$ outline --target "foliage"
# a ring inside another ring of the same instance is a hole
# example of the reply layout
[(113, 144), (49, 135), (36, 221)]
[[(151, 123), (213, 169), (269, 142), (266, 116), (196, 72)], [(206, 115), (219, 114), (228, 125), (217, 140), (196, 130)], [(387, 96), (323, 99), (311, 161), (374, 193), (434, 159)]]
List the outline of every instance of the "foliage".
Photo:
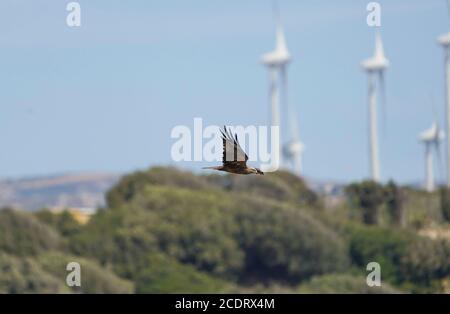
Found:
[(396, 185), (393, 181), (389, 181), (385, 188), (385, 201), (388, 212), (391, 218), (391, 222), (395, 225), (401, 227), (404, 225), (404, 205), (403, 207), (404, 199), (404, 194), (403, 190)]
[(35, 213), (35, 216), (42, 222), (52, 227), (56, 230), (63, 236), (71, 236), (77, 233), (81, 230), (81, 225), (76, 221), (71, 213), (67, 211), (64, 211), (60, 213), (53, 213), (47, 210), (42, 210)]
[(153, 186), (146, 189), (130, 203), (130, 208), (140, 208), (154, 213), (158, 217), (153, 232), (158, 241), (159, 249), (182, 262), (195, 265), (199, 269), (228, 277), (233, 275), (242, 267), (243, 253), (234, 240), (233, 235), (236, 231), (233, 216), (229, 213), (233, 207), (237, 205), (236, 201), (221, 193), (205, 193), (200, 191), (169, 187)]
[(440, 190), (431, 193), (420, 189), (409, 187), (402, 187), (403, 195), (403, 205), (405, 213), (405, 227), (412, 227), (417, 230), (424, 228), (428, 228), (432, 227), (434, 223), (439, 223), (443, 222), (441, 211), (441, 203)]
[(25, 257), (17, 257), (3, 253), (0, 253), (0, 268), (1, 272), (0, 281), (0, 293), (64, 293), (68, 291), (63, 280), (62, 280), (45, 271), (33, 258)]
[(145, 264), (144, 259), (146, 253), (157, 249), (157, 243), (155, 237), (150, 231), (155, 223), (154, 215), (140, 211), (129, 212), (125, 210), (101, 210), (95, 215), (83, 229), (83, 231), (70, 239), (70, 247), (73, 253), (94, 258), (98, 260), (104, 266), (112, 267), (116, 273), (125, 278), (132, 279), (134, 272)]
[(203, 189), (209, 187), (208, 183), (193, 174), (189, 172), (181, 171), (174, 168), (155, 167), (147, 171), (139, 171), (123, 177), (121, 181), (107, 193), (106, 197), (107, 203), (110, 208), (118, 208), (123, 204), (130, 200), (133, 196), (139, 193), (141, 189), (149, 185), (163, 185), (194, 189)]
[(34, 255), (47, 250), (56, 249), (61, 246), (61, 240), (59, 235), (52, 229), (38, 221), (33, 215), (23, 212), (16, 211), (11, 209), (0, 210), (0, 252), (16, 255)]
[[(318, 195), (310, 190), (302, 179), (283, 171), (259, 176), (213, 175), (199, 176), (172, 168), (159, 167), (125, 176), (107, 195), (108, 207), (99, 210), (85, 225), (78, 224), (69, 213), (56, 214), (46, 211), (30, 214), (8, 209), (0, 210), (0, 292), (11, 293), (47, 292), (52, 293), (206, 293), (230, 292), (245, 293), (337, 293), (443, 292), (447, 291), (450, 274), (450, 245), (448, 241), (424, 238), (411, 228), (412, 218), (418, 216), (421, 224), (440, 221), (439, 193), (432, 194), (405, 187), (400, 187), (391, 182), (384, 186), (368, 181), (349, 185), (345, 190), (353, 207), (343, 200), (335, 207), (324, 207)], [(82, 269), (82, 288), (68, 288), (65, 284), (66, 266), (69, 261), (80, 262)], [(381, 264), (382, 288), (370, 288), (365, 284), (366, 264), (373, 261)], [(365, 224), (356, 221), (347, 213), (356, 208), (363, 214)], [(391, 224), (384, 224), (384, 211), (389, 214)], [(404, 223), (404, 228), (394, 228)], [(428, 211), (430, 203), (434, 211)]]
[(380, 264), (383, 274), (383, 278), (392, 282), (399, 282), (402, 278), (399, 277), (399, 269), (402, 258), (406, 253), (410, 242), (416, 241), (418, 237), (412, 234), (405, 232), (401, 232), (386, 228), (382, 228), (373, 226), (369, 227), (365, 227), (354, 225), (350, 225), (347, 230), (349, 237), (350, 253), (353, 263), (364, 269), (369, 262), (376, 262)]
[(136, 293), (185, 293), (187, 290), (190, 293), (212, 293), (225, 292), (231, 289), (232, 285), (221, 280), (212, 277), (195, 269), (194, 266), (182, 264), (173, 259), (166, 256), (160, 253), (156, 253), (147, 255), (148, 261), (148, 266), (140, 271), (136, 277)]
[[(98, 266), (96, 262), (88, 260), (84, 258), (69, 256), (56, 252), (50, 252), (31, 257), (17, 257), (0, 252), (0, 268), (2, 272), (0, 278), (0, 293), (68, 293), (72, 292), (79, 293), (129, 293), (133, 292), (133, 286), (131, 283), (119, 278), (109, 271)], [(66, 277), (68, 273), (66, 270), (66, 265), (73, 261), (79, 262), (81, 266), (81, 287), (77, 287), (69, 288), (66, 284)]]
[(445, 221), (450, 222), (450, 191), (449, 189), (445, 187), (441, 187), (440, 190), (441, 210), (442, 216)]
[(368, 263), (374, 261), (380, 264), (384, 279), (392, 283), (397, 284), (413, 283), (414, 289), (418, 287), (429, 287), (435, 280), (444, 278), (450, 275), (450, 243), (445, 240), (431, 240), (406, 231), (396, 231), (391, 229), (375, 227), (365, 228), (354, 226), (348, 229), (350, 237), (350, 254), (353, 262), (357, 265), (364, 267)]
[(76, 262), (80, 264), (81, 274), (81, 287), (72, 287), (68, 289), (72, 292), (87, 293), (130, 293), (134, 292), (134, 287), (132, 283), (120, 278), (109, 270), (103, 268), (94, 261), (76, 256), (71, 256), (56, 252), (49, 252), (39, 256), (37, 259), (43, 269), (57, 278), (64, 283), (68, 273), (66, 270), (66, 265), (71, 262)]
[(246, 255), (245, 270), (242, 275), (244, 279), (250, 280), (256, 278), (260, 280), (271, 280), (275, 279), (293, 282), (303, 280), (313, 275), (342, 270), (348, 265), (345, 244), (338, 235), (313, 218), (306, 212), (287, 206), (282, 206), (262, 200), (246, 199), (236, 211), (236, 222), (239, 227), (238, 240)]
[(420, 238), (419, 240), (411, 243), (406, 253), (401, 257), (401, 261), (399, 265), (399, 271), (403, 280), (415, 283), (424, 286), (428, 286), (433, 285), (433, 282), (438, 279), (442, 279), (450, 275), (450, 242), (446, 240), (433, 240), (426, 238)]
[(229, 191), (244, 193), (247, 195), (253, 195), (257, 197), (263, 197), (285, 202), (294, 203), (298, 205), (306, 205), (317, 206), (319, 202), (317, 194), (308, 188), (303, 179), (289, 172), (280, 170), (272, 173), (267, 173), (263, 176), (247, 176), (225, 175), (211, 175), (204, 178), (214, 185)]
[[(113, 215), (120, 213), (132, 213), (139, 216), (134, 227), (119, 224), (119, 230), (136, 230), (136, 227), (146, 222), (147, 234), (152, 234), (159, 250), (181, 262), (194, 265), (199, 270), (228, 278), (238, 277), (244, 280), (256, 276), (261, 280), (270, 280), (277, 279), (287, 281), (298, 280), (312, 275), (340, 269), (347, 263), (345, 245), (337, 235), (303, 211), (290, 207), (278, 206), (237, 195), (231, 198), (219, 191), (210, 191), (206, 193), (200, 190), (183, 189), (165, 186), (149, 185), (128, 200), (126, 209), (115, 210)], [(99, 241), (103, 243), (104, 232), (99, 232)], [(134, 260), (142, 260), (146, 250), (141, 250), (140, 257)], [(90, 245), (96, 245), (96, 240), (90, 236)], [(94, 226), (97, 218), (93, 218), (90, 224)], [(95, 231), (102, 228), (92, 227)], [(107, 256), (100, 250), (102, 257)], [(115, 237), (108, 234), (109, 239)]]
[(363, 210), (363, 222), (369, 225), (375, 225), (379, 223), (379, 217), (380, 207), (384, 201), (384, 194), (383, 187), (377, 183), (373, 181), (364, 181), (360, 183), (355, 183), (350, 185), (346, 187), (346, 192), (350, 199), (358, 206)]

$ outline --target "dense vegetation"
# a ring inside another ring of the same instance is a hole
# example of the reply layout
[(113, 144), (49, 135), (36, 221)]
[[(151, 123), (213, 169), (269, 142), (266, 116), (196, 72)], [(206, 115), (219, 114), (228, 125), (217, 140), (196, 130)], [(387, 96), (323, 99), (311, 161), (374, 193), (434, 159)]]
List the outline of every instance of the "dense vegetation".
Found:
[[(450, 276), (450, 241), (444, 237), (430, 237), (423, 233), (433, 228), (447, 230), (448, 195), (442, 191), (432, 194), (397, 186), (392, 181), (384, 186), (369, 181), (352, 184), (346, 187), (346, 196), (329, 207), (324, 197), (312, 192), (301, 179), (287, 172), (279, 172), (262, 176), (209, 175), (201, 176), (171, 168), (153, 168), (126, 176), (107, 193), (107, 206), (93, 215), (87, 224), (81, 225), (67, 212), (57, 214), (45, 210), (32, 214), (10, 209), (0, 210), (0, 292), (13, 293), (41, 292), (70, 293), (174, 293), (178, 292), (207, 293), (237, 292), (352, 293), (448, 292)], [(80, 263), (82, 271), (82, 284), (80, 288), (70, 288), (65, 284), (66, 264), (73, 261)], [(383, 287), (369, 287), (366, 283), (366, 265), (373, 260), (381, 265)]]

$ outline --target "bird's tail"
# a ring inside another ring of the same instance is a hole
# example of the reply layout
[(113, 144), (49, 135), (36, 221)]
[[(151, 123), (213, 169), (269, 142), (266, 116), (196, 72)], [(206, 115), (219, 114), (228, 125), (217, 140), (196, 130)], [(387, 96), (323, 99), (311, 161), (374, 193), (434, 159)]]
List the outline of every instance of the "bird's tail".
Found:
[(221, 170), (222, 168), (222, 166), (213, 166), (211, 167), (204, 167), (201, 169), (206, 169)]

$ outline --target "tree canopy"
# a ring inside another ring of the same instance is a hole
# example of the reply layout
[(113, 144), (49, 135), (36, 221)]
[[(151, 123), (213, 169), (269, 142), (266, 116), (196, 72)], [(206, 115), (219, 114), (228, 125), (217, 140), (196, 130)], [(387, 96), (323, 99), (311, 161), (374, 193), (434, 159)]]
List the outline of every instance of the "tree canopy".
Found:
[[(106, 195), (107, 205), (96, 212), (86, 224), (79, 224), (69, 212), (57, 213), (43, 210), (33, 214), (11, 209), (0, 210), (0, 268), (5, 270), (0, 279), (0, 292), (13, 293), (41, 292), (60, 293), (195, 293), (238, 292), (355, 293), (443, 292), (450, 275), (450, 245), (448, 239), (435, 239), (424, 237), (418, 231), (414, 214), (423, 213), (425, 204), (435, 204), (436, 213), (427, 217), (439, 217), (439, 193), (428, 195), (410, 188), (400, 187), (393, 182), (383, 185), (368, 181), (348, 185), (345, 190), (347, 198), (334, 207), (328, 209), (324, 204), (323, 197), (311, 190), (303, 179), (282, 171), (261, 176), (199, 175), (173, 168), (158, 167), (124, 176)], [(366, 265), (373, 260), (381, 265), (383, 284), (382, 288), (368, 287), (365, 283)], [(65, 265), (73, 260), (81, 264), (83, 283), (80, 288), (67, 287)]]

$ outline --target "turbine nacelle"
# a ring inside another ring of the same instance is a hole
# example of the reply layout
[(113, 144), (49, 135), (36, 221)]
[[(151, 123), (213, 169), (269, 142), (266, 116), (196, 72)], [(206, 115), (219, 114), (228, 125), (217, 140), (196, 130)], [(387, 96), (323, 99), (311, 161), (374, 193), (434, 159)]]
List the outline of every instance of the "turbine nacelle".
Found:
[(374, 71), (378, 71), (383, 70), (389, 66), (389, 62), (387, 59), (375, 58), (376, 57), (368, 59), (364, 61), (363, 61), (361, 65), (364, 69), (365, 70), (369, 72)]
[(444, 132), (439, 129), (437, 122), (433, 122), (430, 128), (426, 130), (419, 134), (419, 140), (425, 143), (432, 142), (438, 142), (442, 141), (445, 137), (445, 136)]
[(384, 52), (383, 45), (379, 33), (376, 34), (375, 47), (375, 51), (373, 57), (365, 60), (361, 63), (361, 66), (367, 71), (376, 71), (383, 70), (389, 66), (389, 60), (385, 57)]
[(303, 143), (297, 140), (293, 140), (285, 144), (283, 151), (286, 156), (290, 157), (303, 153), (303, 152), (305, 149), (305, 147)]
[(264, 54), (261, 59), (261, 62), (266, 65), (272, 67), (285, 65), (291, 61), (291, 56), (287, 48), (284, 34), (283, 29), (280, 23), (278, 22), (276, 33), (276, 46), (274, 51)]
[(450, 31), (449, 33), (442, 35), (438, 37), (438, 43), (443, 46), (445, 47), (449, 47), (450, 45)]
[(441, 162), (440, 143), (445, 137), (443, 132), (439, 129), (438, 122), (434, 121), (429, 129), (426, 130), (419, 134), (419, 139), (425, 146), (425, 179), (424, 186), (427, 192), (431, 192), (435, 190), (433, 159), (433, 152), (434, 150), (438, 161), (438, 166), (441, 167)]
[(290, 62), (291, 58), (290, 54), (286, 51), (279, 51), (275, 50), (275, 51), (268, 53), (264, 54), (261, 59), (262, 63), (267, 66), (272, 67), (282, 66)]

